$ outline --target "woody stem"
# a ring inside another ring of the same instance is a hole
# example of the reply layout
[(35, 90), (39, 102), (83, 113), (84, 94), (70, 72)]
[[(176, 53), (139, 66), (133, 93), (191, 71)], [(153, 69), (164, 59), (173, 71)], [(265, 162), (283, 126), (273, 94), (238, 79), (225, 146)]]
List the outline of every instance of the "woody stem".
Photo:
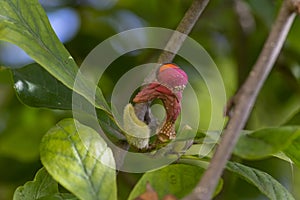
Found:
[(296, 15), (294, 7), (292, 5), (292, 0), (284, 0), (277, 18), (258, 59), (248, 77), (233, 99), (233, 103), (231, 108), (230, 117), (227, 126), (222, 135), (222, 138), (210, 163), (201, 180), (194, 190), (192, 194), (185, 198), (185, 200), (193, 200), (197, 199), (202, 200), (210, 200), (225, 166), (238, 139), (240, 132), (245, 125), (258, 94), (264, 82), (271, 70), (277, 58), (282, 47)]

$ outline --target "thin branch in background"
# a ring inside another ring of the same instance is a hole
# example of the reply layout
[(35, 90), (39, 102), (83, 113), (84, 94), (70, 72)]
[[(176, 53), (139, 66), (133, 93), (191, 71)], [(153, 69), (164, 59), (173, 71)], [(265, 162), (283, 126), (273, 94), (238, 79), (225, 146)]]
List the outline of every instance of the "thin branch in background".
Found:
[(230, 106), (230, 118), (228, 122), (227, 127), (224, 131), (219, 145), (217, 148), (208, 168), (205, 172), (200, 182), (191, 194), (184, 199), (187, 200), (194, 200), (196, 199), (207, 200), (211, 199), (213, 193), (222, 173), (236, 143), (240, 132), (245, 125), (253, 106), (257, 96), (264, 82), (271, 70), (275, 62), (282, 47), (296, 15), (295, 10), (295, 5), (299, 5), (299, 0), (297, 2), (290, 0), (284, 0), (279, 12), (278, 16), (274, 24), (266, 42), (253, 68), (248, 77), (237, 93), (234, 97)]

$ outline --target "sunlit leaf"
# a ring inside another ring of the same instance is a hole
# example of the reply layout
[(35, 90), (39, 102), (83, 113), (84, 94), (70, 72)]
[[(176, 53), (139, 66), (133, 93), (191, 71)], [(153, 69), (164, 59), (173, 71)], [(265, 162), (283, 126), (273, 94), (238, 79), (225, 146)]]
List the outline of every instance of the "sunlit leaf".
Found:
[(227, 170), (228, 170), (238, 175), (243, 179), (255, 186), (265, 195), (270, 199), (273, 200), (294, 200), (294, 198), (289, 192), (287, 189), (271, 176), (268, 174), (259, 170), (237, 163), (232, 162), (228, 162), (227, 166)]
[(44, 168), (41, 168), (37, 173), (33, 181), (28, 182), (23, 186), (18, 187), (14, 194), (13, 200), (36, 200), (49, 195), (53, 195), (58, 193), (58, 185), (56, 181), (52, 178)]
[(49, 130), (42, 140), (40, 151), (41, 151), (41, 160), (46, 169), (53, 177), (57, 181), (67, 189), (81, 199), (91, 199), (95, 200), (99, 199), (107, 199), (116, 200), (116, 177), (115, 170), (109, 167), (114, 167), (114, 160), (112, 152), (107, 146), (103, 139), (99, 135), (99, 134), (89, 127), (76, 123), (76, 127), (73, 119), (66, 119), (59, 122), (56, 126)]
[[(75, 79), (78, 74), (78, 68), (75, 62), (63, 45), (56, 36), (43, 9), (37, 0), (28, 0), (24, 1), (16, 0), (2, 0), (0, 3), (0, 40), (4, 40), (19, 46), (31, 57), (57, 79), (69, 88), (73, 88)], [(93, 89), (93, 84), (83, 76), (77, 78), (79, 87), (75, 88), (77, 92), (87, 98), (90, 102), (94, 102)], [(109, 110), (109, 109), (100, 89), (97, 86), (95, 104), (98, 108)]]
[(266, 128), (251, 132), (244, 132), (242, 133), (234, 150), (234, 154), (242, 158), (247, 159), (260, 159), (265, 158), (274, 154), (284, 149), (290, 145), (292, 141), (300, 135), (300, 126), (282, 126), (284, 127), (270, 128)]

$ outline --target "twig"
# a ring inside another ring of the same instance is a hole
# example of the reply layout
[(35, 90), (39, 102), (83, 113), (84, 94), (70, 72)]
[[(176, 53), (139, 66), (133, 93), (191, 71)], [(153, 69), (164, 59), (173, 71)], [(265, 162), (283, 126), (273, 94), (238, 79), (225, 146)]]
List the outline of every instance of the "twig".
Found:
[(228, 121), (227, 128), (224, 130), (222, 139), (212, 159), (208, 168), (204, 174), (201, 180), (191, 195), (185, 198), (185, 200), (198, 199), (203, 200), (207, 200), (211, 199), (212, 195), (227, 162), (237, 141), (240, 132), (245, 125), (258, 94), (264, 82), (272, 68), (282, 47), (296, 15), (295, 10), (295, 2), (292, 3), (291, 0), (284, 0), (275, 23), (261, 52), (253, 68), (248, 77), (233, 99), (230, 109), (231, 109), (230, 120)]
[[(180, 22), (176, 30), (171, 37), (168, 42), (163, 52), (158, 59), (158, 63), (162, 64), (163, 63), (171, 62), (182, 45), (186, 38), (188, 34), (189, 34), (196, 23), (199, 17), (208, 3), (210, 1), (208, 0), (194, 0), (190, 7), (189, 8)], [(150, 124), (156, 122), (151, 122), (151, 116), (146, 116), (150, 114), (148, 109), (149, 105), (148, 103), (139, 103), (134, 106), (136, 115), (140, 120), (145, 121), (145, 122)], [(156, 74), (157, 68), (160, 66), (157, 66), (145, 79), (144, 84), (149, 83), (156, 79)], [(173, 53), (168, 50), (172, 49)], [(184, 34), (178, 34), (178, 32), (182, 33)]]
[[(209, 1), (210, 0), (194, 0), (190, 7), (185, 14), (178, 26), (176, 30), (177, 31), (184, 34), (180, 34), (180, 35), (176, 32), (172, 35), (165, 48), (165, 49), (158, 59), (158, 63), (162, 63), (171, 62), (182, 45), (188, 35), (198, 20), (205, 7), (206, 7)], [(174, 53), (173, 53), (168, 50), (172, 49)]]
[[(164, 49), (164, 50), (159, 57), (157, 63), (159, 64), (171, 62), (182, 45), (186, 38), (193, 28), (198, 20), (204, 9), (207, 5), (209, 1), (210, 0), (194, 0), (193, 2), (187, 11), (174, 32), (170, 38)], [(144, 83), (149, 83), (153, 81), (156, 77), (156, 72), (159, 66), (155, 67), (149, 75), (145, 80)]]

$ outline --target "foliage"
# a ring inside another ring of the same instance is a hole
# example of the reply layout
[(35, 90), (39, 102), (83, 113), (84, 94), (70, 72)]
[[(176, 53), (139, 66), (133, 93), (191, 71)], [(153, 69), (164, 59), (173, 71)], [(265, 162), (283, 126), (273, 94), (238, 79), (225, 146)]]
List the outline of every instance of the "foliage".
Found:
[[(80, 6), (75, 9), (82, 14), (82, 28), (75, 39), (64, 47), (52, 29), (45, 11), (37, 0), (22, 1), (18, 0), (5, 0), (0, 2), (0, 39), (18, 45), (36, 62), (17, 69), (5, 64), (0, 70), (0, 119), (0, 189), (7, 190), (8, 195), (0, 194), (0, 198), (10, 198), (14, 189), (4, 185), (14, 182), (14, 186), (24, 184), (16, 189), (13, 196), (14, 200), (23, 199), (133, 199), (145, 192), (148, 181), (161, 198), (168, 194), (174, 195), (178, 198), (182, 198), (191, 192), (200, 179), (209, 157), (200, 158), (198, 152), (207, 144), (201, 138), (207, 133), (199, 134), (188, 154), (178, 158), (179, 164), (172, 164), (157, 170), (143, 173), (137, 182), (136, 175), (127, 173), (123, 185), (117, 184), (118, 175), (114, 168), (116, 161), (106, 138), (98, 134), (97, 130), (88, 123), (89, 115), (86, 121), (79, 122), (71, 118), (73, 92), (81, 95), (81, 103), (88, 102), (95, 107), (100, 126), (109, 140), (121, 146), (125, 139), (124, 132), (115, 119), (107, 102), (111, 93), (110, 89), (117, 78), (134, 66), (159, 54), (150, 50), (143, 52), (134, 52), (117, 59), (110, 67), (96, 89), (96, 101), (93, 100), (91, 82), (82, 77), (77, 77), (78, 67), (73, 58), (79, 63), (94, 45), (116, 32), (123, 31), (114, 26), (119, 20), (129, 28), (133, 28), (129, 23), (131, 17), (150, 26), (159, 26), (175, 28), (190, 2), (175, 1), (172, 5), (163, 1), (142, 2), (138, 1), (120, 1), (115, 8), (103, 12), (91, 7)], [(291, 32), (284, 50), (273, 73), (267, 81), (260, 95), (247, 127), (247, 131), (243, 131), (235, 149), (233, 160), (228, 163), (227, 170), (245, 180), (264, 195), (271, 199), (296, 199), (300, 194), (292, 194), (281, 181), (282, 177), (286, 178), (286, 172), (272, 176), (258, 168), (268, 167), (269, 159), (275, 157), (281, 162), (293, 163), (296, 167), (300, 167), (299, 84), (299, 65), (298, 61), (299, 43), (295, 42), (300, 31), (298, 21)], [(229, 7), (225, 2), (213, 1), (199, 24), (190, 35), (196, 40), (201, 42), (216, 60), (224, 80), (228, 95), (232, 95), (238, 84), (245, 76), (257, 54), (270, 25), (278, 7), (270, 1), (241, 1), (248, 14), (248, 26), (234, 6)], [(227, 192), (222, 188), (237, 183), (234, 175), (221, 179), (215, 194), (217, 200), (228, 197), (237, 190), (245, 191), (237, 185)], [(200, 106), (201, 114), (204, 118), (199, 130), (207, 125), (210, 114), (207, 107), (209, 103), (203, 93), (203, 102)], [(202, 89), (202, 81), (193, 78), (192, 72), (187, 68), (187, 73), (191, 75), (191, 83)], [(76, 77), (82, 86), (74, 92), (73, 85)], [(19, 173), (18, 167), (9, 167), (10, 163), (14, 166), (22, 165), (23, 170)], [(18, 100), (14, 98), (11, 85), (15, 88)], [(189, 65), (179, 58), (175, 58), (178, 63)], [(126, 8), (134, 13), (122, 11), (118, 6)], [(256, 191), (252, 197), (257, 199), (260, 194)], [(22, 172), (26, 172), (27, 176), (20, 178)], [(24, 104), (34, 108), (23, 107), (20, 101)], [(31, 182), (34, 171), (38, 171)], [(250, 195), (245, 192), (245, 200)], [(37, 160), (40, 153), (41, 163)], [(262, 5), (267, 10), (260, 10)], [(242, 195), (236, 199), (244, 199)], [(144, 21), (137, 16), (143, 16)], [(257, 162), (261, 164), (253, 167)]]
[[(135, 187), (132, 191), (128, 199), (134, 199), (144, 192), (148, 182), (158, 193), (159, 199), (163, 198), (167, 194), (172, 194), (179, 198), (182, 198), (190, 192), (195, 186), (198, 182), (200, 177), (204, 170), (198, 167), (190, 165), (178, 164), (174, 164), (153, 172), (148, 172), (144, 174)], [(161, 182), (157, 181), (159, 179), (166, 180)]]

